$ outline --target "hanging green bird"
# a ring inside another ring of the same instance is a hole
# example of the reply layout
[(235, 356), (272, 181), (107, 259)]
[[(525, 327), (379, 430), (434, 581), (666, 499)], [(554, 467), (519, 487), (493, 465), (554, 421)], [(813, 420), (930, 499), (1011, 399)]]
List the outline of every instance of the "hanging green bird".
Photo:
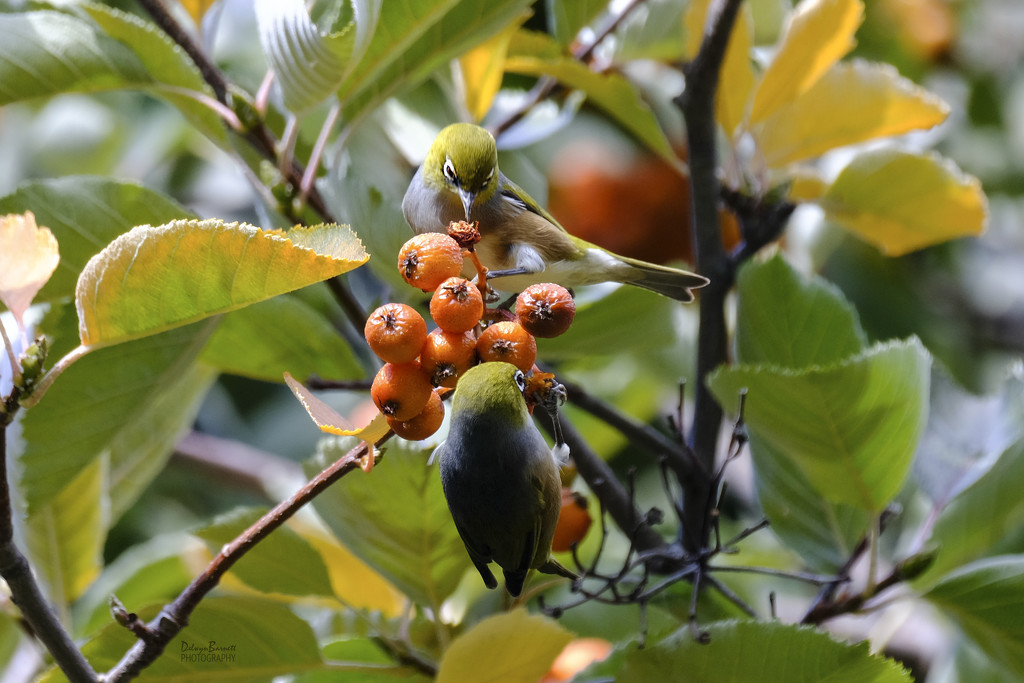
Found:
[(523, 394), (526, 384), (523, 372), (507, 362), (485, 362), (470, 369), (459, 380), (452, 401), (452, 415), (448, 437), (436, 450), (434, 458), (439, 460), (444, 493), (457, 529), (474, 564), (488, 588), (496, 588), (497, 582), (488, 565), (493, 561), (502, 568), (507, 591), (514, 597), (519, 596), (530, 569), (575, 579), (575, 575), (551, 557), (551, 545), (561, 506), (559, 463), (530, 416)]

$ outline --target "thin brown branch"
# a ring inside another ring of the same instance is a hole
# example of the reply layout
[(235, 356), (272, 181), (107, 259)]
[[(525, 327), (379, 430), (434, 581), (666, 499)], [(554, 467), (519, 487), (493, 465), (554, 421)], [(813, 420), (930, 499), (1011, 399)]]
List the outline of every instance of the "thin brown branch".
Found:
[[(204, 598), (219, 582), (222, 576), (246, 553), (273, 531), (282, 525), (299, 510), (343, 476), (358, 468), (360, 458), (367, 455), (367, 447), (365, 443), (354, 448), (318, 474), (289, 498), (280, 503), (222, 549), (203, 572), (171, 603), (165, 607), (146, 627), (153, 636), (147, 640), (139, 640), (107, 674), (105, 680), (110, 683), (132, 679), (162, 654), (167, 645), (187, 624), (192, 613)], [(378, 446), (390, 437), (390, 433), (379, 441)]]
[(58, 666), (72, 682), (95, 683), (99, 678), (76, 645), (50, 605), (37, 582), (29, 564), (14, 542), (12, 512), (7, 474), (6, 449), (6, 429), (14, 416), (15, 410), (6, 410), (7, 406), (16, 406), (19, 389), (15, 388), (11, 395), (5, 398), (5, 410), (0, 427), (0, 575), (8, 585), (12, 600), (18, 607), (34, 634), (52, 656)]

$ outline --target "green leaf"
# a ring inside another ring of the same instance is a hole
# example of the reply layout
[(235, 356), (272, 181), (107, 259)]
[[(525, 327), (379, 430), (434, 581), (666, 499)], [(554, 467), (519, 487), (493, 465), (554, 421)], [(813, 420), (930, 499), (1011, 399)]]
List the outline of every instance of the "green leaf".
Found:
[(91, 22), (54, 11), (40, 11), (18, 14), (0, 14), (0, 35), (6, 36), (0, 47), (0, 105), (40, 97), (45, 97), (67, 92), (89, 92), (133, 86), (150, 85), (154, 82), (144, 64), (123, 44), (107, 35)]
[(933, 530), (931, 540), (939, 549), (938, 555), (925, 576), (934, 578), (990, 552), (1024, 523), (1024, 498), (1019, 494), (1024, 487), (1024, 441), (1019, 441), (1006, 450), (989, 470), (943, 508)]
[(496, 0), (489, 2), (474, 0), (425, 0), (417, 3), (397, 2), (383, 2), (376, 30), (359, 64), (343, 82), (338, 92), (343, 104), (343, 116), (350, 121), (359, 120), (387, 98), (422, 81), (452, 59), (497, 33), (508, 24), (519, 20), (522, 12), (530, 6), (530, 0)]
[[(15, 445), (21, 449), (19, 481), (30, 514), (53, 499), (76, 474), (103, 454), (108, 454), (114, 519), (162, 465), (181, 432), (190, 424), (200, 401), (213, 378), (211, 371), (197, 366), (194, 361), (210, 333), (209, 325), (181, 329), (87, 354), (71, 365), (53, 384), (39, 404), (26, 412), (22, 421), (22, 440)], [(131, 497), (118, 489), (125, 485), (135, 492)]]
[(511, 611), (486, 618), (458, 637), (445, 652), (441, 660), (436, 681), (440, 683), (455, 683), (465, 681), (533, 681), (542, 679), (556, 657), (572, 638), (572, 634), (550, 618), (539, 615), (530, 615), (523, 606)]
[[(173, 683), (237, 682), (242, 683), (269, 682), (276, 677), (323, 667), (315, 636), (309, 624), (294, 614), (287, 606), (268, 600), (249, 597), (206, 597), (191, 616), (188, 625), (173, 641), (162, 656), (146, 669), (140, 680)], [(136, 641), (132, 632), (117, 624), (112, 624), (81, 648), (96, 671), (110, 670)], [(40, 680), (48, 683), (66, 680), (58, 671), (52, 671)], [(152, 618), (158, 607), (139, 612), (143, 618)]]
[[(334, 594), (326, 566), (322, 557), (311, 544), (294, 531), (284, 526), (275, 530), (243, 556), (231, 569), (236, 576), (251, 587), (267, 593), (282, 593), (301, 596), (310, 595), (330, 596)], [(234, 540), (266, 513), (267, 509), (254, 508), (236, 510), (214, 520), (211, 525), (193, 533), (204, 540), (214, 552)]]
[(139, 226), (119, 237), (90, 260), (83, 271), (75, 291), (83, 346), (107, 345), (146, 336), (229, 311), (336, 276), (360, 265), (368, 258), (355, 234), (346, 226), (330, 225), (294, 228), (287, 233), (263, 231), (253, 226), (216, 220), (178, 221), (157, 227)]
[[(332, 531), (353, 553), (381, 574), (416, 603), (436, 608), (454, 591), (462, 576), (471, 565), (468, 555), (451, 518), (444, 498), (438, 470), (426, 464), (427, 454), (390, 445), (383, 461), (368, 474), (355, 472), (314, 499), (314, 508)], [(344, 454), (353, 440), (325, 439), (321, 443), (318, 454), (305, 468), (311, 474)]]
[(791, 549), (799, 554), (810, 567), (821, 572), (836, 571), (847, 561), (854, 547), (867, 532), (871, 516), (858, 507), (830, 502), (810, 483), (797, 463), (762, 438), (752, 433), (750, 439), (750, 451), (754, 466), (757, 497), (765, 516), (771, 523), (771, 530)]
[(185, 52), (168, 34), (153, 23), (118, 9), (97, 3), (85, 2), (80, 6), (104, 31), (109, 36), (128, 46), (143, 65), (149, 77), (155, 82), (145, 90), (168, 101), (202, 132), (216, 142), (226, 144), (227, 138), (224, 124), (215, 112), (192, 96), (181, 94), (180, 89), (196, 94), (201, 94), (213, 99), (216, 95), (203, 78), (198, 68)]
[(547, 0), (545, 4), (549, 27), (556, 40), (563, 46), (569, 46), (581, 29), (589, 24), (602, 12), (608, 4), (607, 0)]
[(285, 371), (302, 380), (313, 374), (334, 379), (356, 378), (364, 373), (350, 347), (327, 318), (299, 297), (291, 294), (284, 294), (225, 315), (200, 358), (220, 371), (279, 383)]
[(48, 226), (57, 239), (61, 258), (57, 270), (36, 298), (37, 302), (65, 299), (73, 295), (78, 277), (89, 259), (110, 242), (136, 225), (149, 224), (157, 225), (177, 219), (193, 217), (191, 212), (164, 195), (135, 183), (94, 176), (71, 176), (62, 178), (34, 180), (21, 185), (16, 191), (0, 199), (0, 214), (33, 211), (39, 225)]
[[(678, 340), (672, 325), (673, 311), (679, 304), (669, 299), (635, 287), (622, 286), (598, 300), (579, 306), (572, 324), (567, 332), (559, 337), (538, 340), (539, 357), (547, 361), (633, 353), (640, 354), (674, 345)], [(628, 319), (629, 325), (621, 324)]]
[(205, 557), (205, 547), (197, 540), (178, 533), (159, 536), (124, 551), (111, 563), (107, 565), (72, 608), (74, 636), (90, 636), (112, 621), (109, 603), (110, 596), (116, 596), (131, 613), (151, 604), (171, 601), (192, 581), (193, 569), (200, 561), (200, 553)]
[(676, 680), (679, 673), (685, 671), (686, 679), (708, 683), (746, 683), (750, 681), (785, 681), (789, 683), (910, 683), (913, 678), (895, 661), (871, 655), (867, 641), (852, 645), (835, 641), (825, 633), (811, 628), (774, 622), (730, 621), (709, 625), (710, 643), (702, 644), (695, 641), (687, 626), (654, 646), (626, 653), (624, 667), (616, 679), (620, 683)]
[(987, 200), (977, 179), (962, 172), (950, 161), (933, 154), (924, 155), (891, 149), (881, 149), (860, 153), (840, 173), (818, 202), (829, 219), (841, 224), (860, 238), (874, 245), (887, 255), (896, 256), (953, 239), (980, 234), (987, 223)]
[(1019, 617), (1024, 611), (1024, 555), (1012, 555), (981, 560), (961, 568), (948, 575), (923, 596), (956, 622), (967, 636), (986, 654), (1006, 667), (1018, 677), (1024, 677), (1024, 621)]
[(707, 382), (720, 404), (735, 413), (740, 389), (748, 388), (745, 417), (751, 433), (797, 463), (816, 490), (832, 503), (846, 503), (877, 514), (899, 493), (909, 471), (917, 441), (924, 427), (927, 413), (930, 356), (915, 337), (909, 341), (878, 344), (861, 354), (835, 364), (796, 370), (766, 365), (747, 365), (719, 368)]
[(93, 461), (70, 480), (49, 504), (37, 509), (28, 518), (25, 533), (25, 542), (34, 568), (44, 579), (49, 588), (48, 594), (53, 604), (63, 607), (78, 598), (98, 575), (102, 566), (102, 556), (109, 523), (109, 508), (104, 459), (100, 458)]
[(751, 262), (744, 266), (738, 277), (738, 304), (736, 339), (738, 361), (745, 364), (767, 363), (785, 368), (800, 369), (815, 365), (831, 364), (860, 352), (866, 344), (866, 338), (860, 326), (856, 311), (835, 286), (821, 278), (802, 279), (781, 254), (762, 262)]
[(341, 57), (332, 50), (327, 39), (321, 35), (310, 17), (302, 0), (278, 0), (274, 2), (260, 2), (256, 4), (256, 13), (263, 52), (281, 87), (285, 105), (292, 112), (300, 113), (321, 103), (339, 86), (345, 74), (345, 64)]
[(507, 71), (535, 76), (551, 76), (569, 87), (583, 91), (593, 104), (602, 109), (646, 146), (674, 166), (678, 166), (679, 162), (652, 110), (642, 101), (636, 88), (624, 77), (615, 73), (601, 74), (592, 71), (588, 66), (565, 54), (557, 43), (547, 35), (523, 30), (515, 35), (510, 45), (505, 67)]

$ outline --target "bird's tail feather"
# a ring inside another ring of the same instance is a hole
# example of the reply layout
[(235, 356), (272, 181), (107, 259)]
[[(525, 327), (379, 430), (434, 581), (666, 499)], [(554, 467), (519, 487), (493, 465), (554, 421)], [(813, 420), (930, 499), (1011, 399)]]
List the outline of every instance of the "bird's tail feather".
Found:
[(675, 268), (653, 264), (620, 256), (621, 260), (632, 266), (632, 274), (626, 278), (622, 279), (624, 283), (650, 290), (682, 302), (691, 302), (694, 297), (692, 290), (705, 286), (710, 281), (703, 276), (687, 271)]

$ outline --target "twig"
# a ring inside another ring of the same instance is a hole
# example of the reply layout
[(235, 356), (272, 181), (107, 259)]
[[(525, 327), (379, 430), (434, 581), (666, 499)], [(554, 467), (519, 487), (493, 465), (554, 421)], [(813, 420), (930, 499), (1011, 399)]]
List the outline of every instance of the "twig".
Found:
[[(580, 434), (568, 420), (562, 419), (562, 431), (578, 470), (581, 475), (620, 529), (642, 550), (646, 550), (663, 546), (664, 542), (656, 531), (648, 525), (644, 517), (634, 504), (631, 495), (618, 479), (606, 462), (593, 452)], [(553, 433), (550, 417), (544, 410), (537, 413), (542, 425), (549, 434)]]
[[(338, 479), (359, 467), (359, 459), (368, 452), (365, 443), (354, 448), (318, 474), (288, 499), (280, 503), (222, 549), (203, 572), (171, 603), (165, 607), (146, 627), (152, 636), (149, 640), (136, 642), (116, 666), (109, 671), (105, 679), (108, 683), (131, 680), (163, 653), (166, 646), (188, 623), (189, 618), (206, 594), (216, 586), (223, 575), (247, 552)], [(384, 442), (390, 434), (380, 440), (377, 445)]]
[[(686, 78), (685, 91), (675, 100), (686, 121), (689, 157), (691, 192), (691, 224), (695, 227), (697, 267), (699, 272), (712, 280), (700, 293), (700, 326), (698, 335), (694, 421), (690, 445), (707, 472), (713, 471), (718, 435), (724, 413), (705, 383), (705, 377), (726, 360), (727, 332), (725, 316), (725, 300), (731, 285), (729, 281), (732, 266), (725, 251), (719, 226), (718, 209), (719, 186), (717, 172), (715, 101), (720, 69), (741, 0), (725, 0), (720, 13), (714, 19), (694, 60), (683, 70)], [(697, 552), (705, 545), (707, 498), (709, 491), (706, 480), (684, 483), (687, 518), (684, 527), (684, 543), (688, 551)]]
[[(26, 558), (15, 545), (6, 458), (6, 430), (16, 412), (18, 390), (17, 386), (5, 400), (5, 410), (0, 428), (0, 575), (7, 583), (13, 600), (38, 639), (42, 643), (71, 682), (96, 683), (97, 675), (63, 626), (41, 590)], [(12, 410), (6, 410), (8, 405), (12, 406)]]
[[(557, 79), (550, 77), (541, 77), (519, 107), (497, 123), (491, 126), (491, 131), (496, 138), (503, 132), (522, 120), (530, 110), (546, 98), (550, 97), (562, 88)], [(583, 63), (589, 61), (594, 51), (607, 37), (613, 33), (627, 16), (644, 2), (644, 0), (630, 0), (629, 4), (613, 17), (600, 29), (596, 31), (592, 39), (586, 43), (574, 43), (572, 47), (572, 56)]]
[(21, 382), (21, 369), (12, 343), (9, 338), (5, 327), (0, 320), (0, 336), (2, 339), (12, 373), (13, 384), (16, 386)]

